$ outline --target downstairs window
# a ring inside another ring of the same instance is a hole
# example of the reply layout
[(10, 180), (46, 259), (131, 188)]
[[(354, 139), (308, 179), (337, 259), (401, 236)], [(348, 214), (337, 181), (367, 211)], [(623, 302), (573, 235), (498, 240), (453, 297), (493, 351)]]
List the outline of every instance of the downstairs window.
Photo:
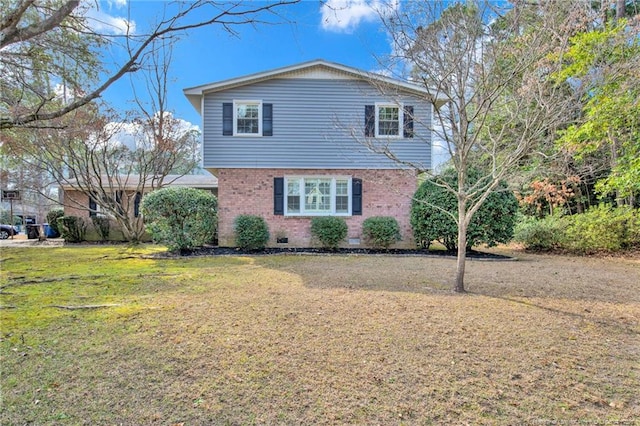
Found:
[(351, 177), (323, 177), (285, 177), (284, 211), (284, 215), (351, 215)]

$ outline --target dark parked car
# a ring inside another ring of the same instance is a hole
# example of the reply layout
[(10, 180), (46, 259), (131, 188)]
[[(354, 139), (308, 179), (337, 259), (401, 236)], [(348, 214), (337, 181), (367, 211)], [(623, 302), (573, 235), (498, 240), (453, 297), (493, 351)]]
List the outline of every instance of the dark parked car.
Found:
[(18, 232), (19, 232), (17, 227), (5, 224), (0, 224), (0, 239), (7, 239), (9, 236), (18, 234)]

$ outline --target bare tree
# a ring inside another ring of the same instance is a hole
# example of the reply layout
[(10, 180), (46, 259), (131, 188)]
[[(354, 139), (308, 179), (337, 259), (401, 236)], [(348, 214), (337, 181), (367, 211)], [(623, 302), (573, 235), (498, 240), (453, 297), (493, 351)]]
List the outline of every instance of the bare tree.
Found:
[[(277, 11), (280, 7), (298, 2), (300, 0), (281, 0), (270, 2), (220, 1), (199, 0), (191, 2), (166, 3), (165, 15), (144, 32), (127, 27), (121, 35), (95, 29), (86, 12), (87, 3), (76, 0), (67, 1), (53, 0), (0, 0), (0, 70), (2, 77), (0, 84), (0, 130), (15, 127), (48, 127), (56, 124), (51, 121), (85, 105), (99, 97), (108, 87), (128, 73), (136, 72), (143, 66), (155, 40), (173, 37), (190, 30), (211, 25), (217, 25), (234, 34), (237, 26), (265, 23), (277, 16)], [(100, 55), (101, 50), (107, 46), (124, 49), (128, 57), (112, 72), (106, 71)], [(60, 102), (60, 95), (56, 90), (56, 85), (64, 87), (64, 102)], [(203, 16), (201, 20), (193, 19), (194, 16)], [(105, 72), (107, 77), (100, 78), (101, 72)]]
[[(544, 9), (544, 2), (517, 2), (506, 11), (496, 10), (490, 2), (408, 2), (392, 16), (382, 16), (383, 21), (394, 42), (395, 50), (387, 65), (392, 72), (409, 74), (411, 82), (418, 84), (428, 92), (425, 99), (433, 108), (433, 122), (413, 124), (429, 128), (436, 137), (444, 141), (457, 174), (457, 186), (453, 187), (440, 182), (457, 197), (458, 211), (452, 217), (458, 225), (457, 266), (454, 291), (465, 292), (464, 279), (466, 261), (467, 229), (472, 218), (493, 190), (524, 161), (539, 141), (564, 124), (567, 99), (559, 94), (561, 89), (548, 78), (557, 65), (552, 58), (565, 41), (566, 34), (557, 30), (568, 22), (554, 22), (554, 18), (567, 17)], [(549, 28), (524, 31), (523, 20), (541, 14), (547, 14)], [(397, 161), (392, 144), (372, 144), (368, 147)], [(483, 170), (481, 178), (474, 182), (468, 178), (471, 167)], [(404, 162), (404, 166), (419, 167), (414, 164)], [(432, 170), (419, 170), (431, 174)]]
[[(160, 47), (153, 48), (149, 67), (142, 72), (146, 77), (149, 102), (145, 103), (137, 97), (138, 112), (128, 113), (129, 117), (135, 116), (126, 120), (116, 114), (99, 111), (95, 103), (78, 108), (64, 116), (52, 121), (53, 127), (46, 129), (17, 128), (6, 130), (2, 135), (3, 146), (12, 155), (21, 158), (32, 169), (45, 174), (75, 196), (65, 196), (65, 204), (80, 210), (97, 210), (116, 221), (126, 240), (135, 242), (140, 240), (144, 234), (142, 219), (137, 213), (137, 207), (143, 194), (159, 188), (194, 169), (199, 162), (198, 148), (199, 132), (174, 117), (168, 109), (167, 87), (172, 44), (166, 40), (158, 41)], [(127, 143), (123, 143), (123, 136), (134, 140)]]

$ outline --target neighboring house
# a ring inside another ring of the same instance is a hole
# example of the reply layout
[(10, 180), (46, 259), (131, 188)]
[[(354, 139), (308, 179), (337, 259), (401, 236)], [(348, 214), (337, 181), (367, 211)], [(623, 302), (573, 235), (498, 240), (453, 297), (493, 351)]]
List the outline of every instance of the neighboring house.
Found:
[[(65, 215), (82, 217), (86, 219), (101, 214), (101, 206), (84, 192), (79, 190), (77, 184), (74, 180), (70, 180), (63, 187), (64, 193), (63, 202)], [(138, 217), (140, 213), (140, 204), (143, 194), (138, 190), (142, 187), (139, 176), (119, 176), (119, 179), (113, 179), (111, 184), (106, 184), (115, 192), (113, 197), (132, 217)], [(163, 187), (187, 187), (208, 190), (217, 196), (217, 180), (214, 176), (206, 175), (167, 175), (163, 180)], [(152, 184), (150, 180), (144, 187), (151, 188)], [(104, 183), (109, 181), (103, 175), (101, 179)], [(127, 203), (129, 199), (133, 203)], [(127, 194), (126, 198), (123, 193)]]
[[(348, 240), (343, 246), (362, 246), (362, 222), (371, 216), (393, 216), (399, 221), (403, 240), (395, 247), (414, 247), (410, 223), (411, 198), (418, 186), (416, 167), (427, 169), (431, 168), (431, 109), (427, 91), (419, 86), (322, 60), (317, 60), (287, 67), (190, 88), (183, 90), (186, 96), (202, 116), (203, 167), (218, 178), (219, 242), (222, 246), (234, 246), (234, 220), (240, 213), (262, 216), (269, 225), (271, 246), (309, 247), (315, 245), (310, 233), (311, 217), (327, 215), (344, 217), (348, 225)], [(376, 152), (386, 148), (391, 151), (398, 161)]]

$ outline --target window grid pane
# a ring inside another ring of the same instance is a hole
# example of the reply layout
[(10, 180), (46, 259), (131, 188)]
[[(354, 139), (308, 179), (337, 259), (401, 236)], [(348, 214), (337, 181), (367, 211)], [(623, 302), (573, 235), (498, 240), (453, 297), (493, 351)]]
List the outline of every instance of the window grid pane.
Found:
[(378, 134), (385, 136), (398, 136), (400, 127), (399, 118), (399, 107), (380, 107), (378, 110)]
[(336, 213), (349, 213), (348, 182), (347, 180), (336, 180), (336, 198), (335, 205)]
[(349, 209), (348, 196), (336, 196), (336, 212), (339, 213), (348, 213)]
[(331, 179), (305, 179), (305, 211), (312, 212), (330, 212), (331, 208)]
[(287, 198), (287, 211), (290, 213), (299, 213), (300, 211), (300, 196), (293, 196), (289, 195)]
[(287, 182), (287, 211), (291, 213), (300, 213), (300, 180), (292, 180)]
[(257, 104), (241, 104), (237, 106), (237, 133), (244, 134), (257, 134), (259, 131), (259, 112)]

